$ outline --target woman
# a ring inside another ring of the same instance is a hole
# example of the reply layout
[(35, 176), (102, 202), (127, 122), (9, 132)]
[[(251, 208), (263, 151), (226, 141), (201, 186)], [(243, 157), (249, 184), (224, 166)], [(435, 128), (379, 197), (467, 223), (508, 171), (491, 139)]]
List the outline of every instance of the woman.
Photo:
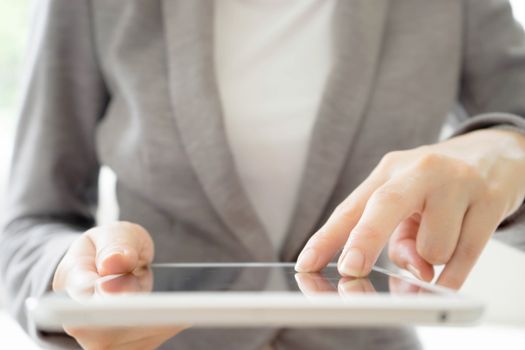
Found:
[[(23, 299), (50, 291), (67, 289), (107, 274), (127, 272), (155, 261), (296, 261), (298, 271), (318, 271), (343, 249), (337, 264), (341, 275), (362, 276), (368, 273), (388, 241), (390, 260), (425, 281), (433, 279), (433, 265), (446, 265), (437, 283), (459, 289), (492, 233), (505, 221), (508, 239), (522, 240), (523, 216), (518, 213), (525, 194), (525, 121), (525, 38), (506, 0), (385, 1), (358, 0), (258, 1), (254, 0), (190, 1), (94, 1), (46, 0), (42, 5), (44, 20), (27, 90), (15, 152), (1, 256), (2, 273), (10, 292), (12, 310), (24, 328), (36, 335), (36, 330), (23, 311)], [(191, 330), (176, 335), (164, 347), (256, 349), (271, 343), (277, 348), (414, 347), (418, 345), (405, 330)], [(178, 333), (181, 329), (113, 330), (65, 329), (84, 348), (154, 348)], [(92, 213), (97, 203), (97, 176), (101, 163), (112, 168), (118, 177), (117, 192), (121, 222), (97, 227)], [(459, 125), (449, 140), (435, 144), (446, 114), (461, 112), (470, 118)], [(57, 342), (67, 338), (47, 334), (42, 339)]]

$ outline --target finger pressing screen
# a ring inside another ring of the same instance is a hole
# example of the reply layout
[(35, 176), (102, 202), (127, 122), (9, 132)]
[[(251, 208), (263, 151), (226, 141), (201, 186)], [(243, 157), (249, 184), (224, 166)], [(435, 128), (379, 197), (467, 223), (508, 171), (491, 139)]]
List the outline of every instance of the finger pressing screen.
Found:
[(356, 190), (340, 204), (327, 221), (309, 240), (300, 254), (295, 268), (299, 272), (307, 272), (318, 271), (325, 267), (341, 249), (348, 238), (350, 232), (356, 224), (361, 216), (368, 199), (375, 189), (382, 184), (383, 180), (378, 176), (371, 175), (368, 179), (363, 182)]
[(401, 175), (390, 180), (374, 192), (370, 198), (359, 221), (351, 233), (338, 262), (338, 268), (341, 275), (360, 277), (368, 274), (391, 235), (399, 224), (414, 213), (421, 212), (428, 183), (421, 177), (406, 178)]

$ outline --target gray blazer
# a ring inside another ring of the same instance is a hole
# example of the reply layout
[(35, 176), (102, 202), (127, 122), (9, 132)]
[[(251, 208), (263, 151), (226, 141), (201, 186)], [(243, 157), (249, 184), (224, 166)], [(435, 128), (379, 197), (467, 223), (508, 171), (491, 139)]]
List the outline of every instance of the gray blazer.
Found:
[[(447, 115), (453, 114), (468, 117), (457, 127), (457, 134), (480, 128), (501, 127), (525, 130), (525, 79), (525, 36), (520, 26), (514, 22), (508, 0), (359, 0), (339, 1), (332, 24), (337, 51), (314, 128), (298, 200), (283, 249), (275, 251), (240, 182), (224, 132), (213, 62), (213, 2), (204, 0), (44, 0), (41, 5), (43, 21), (23, 105), (17, 138), (0, 251), (1, 274), (8, 289), (10, 310), (26, 330), (36, 336), (36, 329), (24, 312), (24, 299), (47, 291), (56, 265), (73, 240), (95, 224), (94, 211), (97, 204), (97, 177), (101, 164), (109, 166), (118, 176), (117, 192), (121, 219), (139, 223), (151, 233), (156, 244), (156, 262), (189, 261), (293, 261), (308, 238), (335, 208), (368, 174), (386, 152), (435, 142)], [(183, 349), (258, 349), (271, 341), (276, 348), (327, 349), (345, 347), (359, 349), (418, 347), (409, 330), (233, 330), (191, 330), (174, 337), (165, 347)], [(497, 234), (523, 248), (525, 219), (518, 215)]]

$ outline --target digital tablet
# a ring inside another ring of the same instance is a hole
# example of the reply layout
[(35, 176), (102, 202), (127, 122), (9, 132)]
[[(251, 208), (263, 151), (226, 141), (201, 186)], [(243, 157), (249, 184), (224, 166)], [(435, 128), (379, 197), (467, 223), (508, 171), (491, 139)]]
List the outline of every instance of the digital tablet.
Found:
[(216, 263), (212, 264), (194, 263), (176, 263), (171, 264), (160, 264), (125, 275), (109, 276), (102, 278), (93, 285), (81, 290), (70, 290), (65, 293), (49, 293), (40, 298), (29, 298), (26, 303), (30, 315), (40, 329), (51, 331), (62, 329), (63, 324), (73, 327), (121, 327), (189, 324), (194, 326), (217, 327), (327, 327), (380, 326), (418, 324), (471, 324), (480, 318), (483, 308), (481, 303), (450, 290), (393, 273), (378, 267), (374, 268), (368, 278), (355, 278), (341, 277), (332, 263), (319, 273), (296, 273), (292, 263)]

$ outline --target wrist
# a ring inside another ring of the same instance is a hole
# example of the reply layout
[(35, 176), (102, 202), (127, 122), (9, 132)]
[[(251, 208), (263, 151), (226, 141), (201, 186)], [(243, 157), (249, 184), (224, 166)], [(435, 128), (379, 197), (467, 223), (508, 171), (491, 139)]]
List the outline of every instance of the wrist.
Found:
[(514, 213), (522, 204), (525, 197), (525, 177), (521, 174), (525, 174), (525, 134), (512, 130), (490, 128), (473, 131), (450, 139), (438, 145), (437, 149), (447, 155), (461, 160), (473, 167), (486, 184), (488, 191), (493, 192), (505, 202), (506, 209), (502, 219)]
[(512, 165), (513, 170), (517, 176), (512, 178), (515, 186), (511, 186), (517, 189), (514, 198), (512, 208), (508, 214), (507, 217), (511, 216), (522, 207), (525, 201), (525, 178), (520, 174), (525, 174), (525, 134), (517, 130), (507, 129), (499, 129), (487, 129), (486, 131), (492, 133), (496, 137), (500, 139), (502, 146), (497, 148), (505, 149), (505, 152), (501, 155), (503, 161), (507, 160), (512, 162), (513, 166)]

